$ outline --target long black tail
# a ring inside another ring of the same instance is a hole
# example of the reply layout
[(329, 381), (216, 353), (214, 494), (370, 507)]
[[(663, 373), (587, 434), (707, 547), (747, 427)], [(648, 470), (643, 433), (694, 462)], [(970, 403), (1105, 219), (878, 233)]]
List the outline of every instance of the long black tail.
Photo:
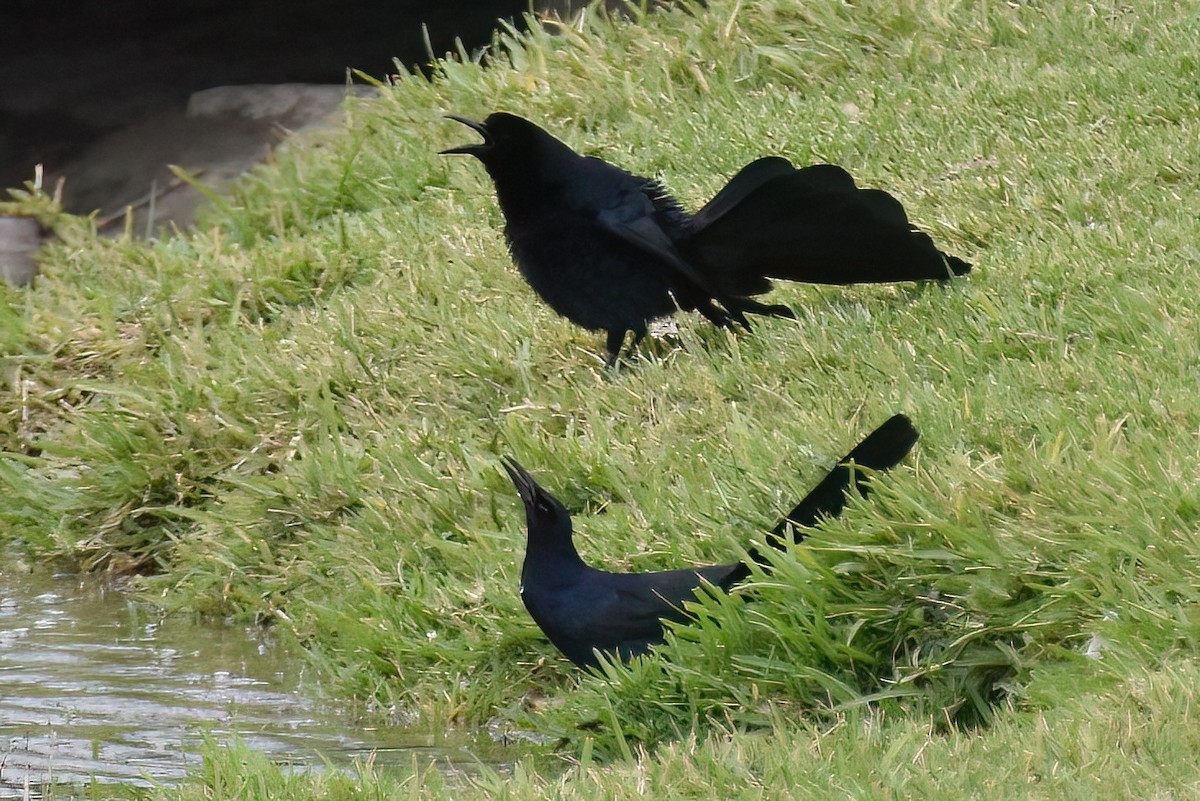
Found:
[(690, 219), (688, 236), (679, 244), (682, 254), (724, 295), (744, 298), (768, 291), (775, 279), (827, 284), (843, 284), (947, 279), (971, 271), (971, 264), (939, 250), (928, 235), (912, 227), (901, 203), (883, 190), (859, 188), (846, 170), (825, 163), (795, 170), (784, 158), (765, 158), (747, 165), (706, 206)]
[(885, 471), (895, 466), (907, 455), (918, 439), (919, 434), (906, 415), (896, 414), (864, 439), (832, 469), (816, 487), (774, 527), (768, 542), (778, 548), (786, 547), (784, 539), (789, 523), (793, 526), (814, 526), (823, 518), (840, 516), (846, 504), (846, 492), (853, 480), (855, 489), (864, 497), (869, 491), (869, 483), (864, 472), (853, 469), (851, 465), (876, 471)]
[[(796, 543), (802, 540), (804, 535), (795, 527), (816, 525), (821, 519), (839, 516), (846, 505), (846, 491), (852, 487), (865, 497), (870, 489), (867, 476), (857, 468), (866, 468), (873, 471), (885, 471), (897, 465), (910, 451), (920, 436), (908, 417), (897, 413), (864, 439), (832, 469), (820, 483), (775, 526), (767, 538), (768, 544), (780, 550), (787, 549), (787, 530), (792, 526)], [(725, 587), (750, 575), (749, 568), (745, 565), (726, 580)], [(749, 554), (756, 563), (765, 564), (765, 558), (755, 549), (750, 549)]]

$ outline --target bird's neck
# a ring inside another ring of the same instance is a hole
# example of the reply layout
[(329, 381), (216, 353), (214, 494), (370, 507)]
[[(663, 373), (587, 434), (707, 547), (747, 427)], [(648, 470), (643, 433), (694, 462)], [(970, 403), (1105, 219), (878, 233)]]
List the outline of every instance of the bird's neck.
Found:
[(537, 159), (513, 160), (488, 163), (486, 166), (495, 186), (498, 201), (508, 220), (542, 216), (550, 210), (556, 210), (564, 201), (563, 187), (572, 178), (577, 178), (578, 165), (586, 160), (564, 146), (555, 147), (546, 147), (539, 150)]
[(525, 176), (515, 176), (505, 180), (495, 180), (497, 199), (507, 222), (520, 221), (538, 214), (539, 204), (546, 203), (545, 190), (531, 181)]
[(577, 573), (585, 570), (586, 566), (576, 550), (569, 532), (560, 531), (536, 533), (531, 531), (528, 540), (523, 572), (534, 568), (542, 577), (559, 577), (565, 579), (573, 578)]

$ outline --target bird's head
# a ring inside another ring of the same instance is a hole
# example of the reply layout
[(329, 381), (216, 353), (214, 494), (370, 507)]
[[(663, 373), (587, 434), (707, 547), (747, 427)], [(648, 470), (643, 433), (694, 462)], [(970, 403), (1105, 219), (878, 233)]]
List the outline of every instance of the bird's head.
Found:
[(482, 143), (457, 146), (440, 151), (440, 155), (462, 154), (475, 156), (486, 163), (490, 153), (495, 149), (496, 142), (490, 132), (486, 121), (482, 122), (455, 115), (446, 115), (447, 118), (460, 123), (479, 133), (483, 139)]
[(540, 192), (536, 188), (557, 177), (561, 177), (580, 156), (565, 144), (535, 124), (521, 117), (503, 112), (491, 113), (483, 122), (453, 115), (448, 117), (467, 126), (484, 138), (481, 143), (458, 146), (441, 151), (442, 154), (462, 154), (474, 156), (482, 162), (492, 178), (506, 212), (514, 211), (526, 204), (541, 199)]
[(541, 487), (523, 467), (512, 457), (503, 457), (502, 465), (514, 485), (525, 508), (530, 541), (565, 542), (569, 544), (571, 540), (571, 519), (569, 513), (562, 503)]
[(500, 158), (509, 158), (534, 153), (540, 142), (547, 140), (558, 142), (542, 129), (524, 118), (504, 112), (491, 113), (483, 122), (455, 115), (447, 115), (447, 118), (465, 125), (480, 134), (484, 141), (477, 144), (464, 145), (443, 150), (440, 154), (462, 154), (471, 155), (488, 164)]

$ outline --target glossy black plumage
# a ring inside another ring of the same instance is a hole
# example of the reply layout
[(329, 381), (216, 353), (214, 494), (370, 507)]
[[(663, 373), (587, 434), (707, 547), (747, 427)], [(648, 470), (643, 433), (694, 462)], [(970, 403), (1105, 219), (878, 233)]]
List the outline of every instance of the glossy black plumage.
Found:
[(772, 278), (832, 284), (943, 279), (970, 271), (970, 264), (937, 250), (928, 236), (912, 228), (900, 203), (882, 190), (858, 189), (848, 172), (829, 164), (795, 169), (785, 158), (767, 157), (748, 164), (698, 213), (689, 216), (658, 182), (629, 173), (597, 158), (583, 157), (539, 127), (520, 117), (500, 112), (481, 122), (451, 117), (479, 132), (485, 141), (442, 151), (476, 156), (493, 178), (512, 254), (523, 277), (556, 312), (587, 329), (606, 331), (610, 361), (617, 358), (627, 332), (634, 332), (634, 345), (647, 333), (649, 321), (682, 310), (696, 310), (717, 326), (749, 325), (746, 313), (790, 317), (794, 315), (786, 306), (762, 304), (751, 297), (770, 290)]
[[(741, 562), (645, 573), (612, 573), (585, 564), (573, 545), (571, 516), (559, 501), (538, 485), (519, 463), (510, 458), (502, 462), (525, 507), (528, 537), (521, 577), (523, 602), (538, 626), (569, 660), (582, 667), (597, 666), (596, 650), (624, 660), (643, 652), (663, 639), (663, 620), (687, 621), (683, 606), (705, 584), (724, 591), (751, 574), (748, 566)], [(866, 478), (847, 463), (877, 471), (890, 469), (907, 454), (919, 436), (906, 416), (896, 415), (862, 441), (773, 530), (767, 541), (779, 548), (786, 547), (790, 526), (814, 526), (821, 518), (839, 515), (845, 504), (845, 493), (852, 485), (861, 493), (869, 491)]]

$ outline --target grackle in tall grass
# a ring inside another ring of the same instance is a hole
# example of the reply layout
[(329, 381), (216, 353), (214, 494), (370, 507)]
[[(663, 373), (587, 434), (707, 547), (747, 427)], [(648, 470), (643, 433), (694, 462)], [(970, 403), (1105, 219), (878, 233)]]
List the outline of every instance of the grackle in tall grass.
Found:
[[(573, 546), (571, 517), (562, 504), (536, 482), (516, 460), (507, 457), (502, 463), (525, 507), (528, 537), (521, 577), (521, 593), (524, 604), (541, 630), (568, 659), (582, 667), (597, 667), (597, 651), (625, 660), (664, 640), (663, 620), (685, 622), (689, 617), (683, 607), (705, 584), (726, 591), (751, 573), (743, 562), (643, 573), (613, 573), (586, 565)], [(905, 415), (895, 415), (862, 441), (775, 527), (766, 540), (774, 547), (785, 549), (789, 527), (794, 529), (797, 543), (802, 537), (794, 527), (816, 525), (822, 518), (839, 516), (846, 503), (845, 492), (852, 486), (864, 496), (870, 489), (865, 475), (854, 467), (882, 471), (893, 467), (910, 451), (919, 434)], [(761, 563), (763, 557), (751, 549), (750, 556)]]
[(491, 177), (506, 221), (505, 232), (515, 262), (527, 282), (556, 312), (586, 329), (606, 331), (610, 365), (618, 359), (627, 332), (634, 332), (633, 348), (646, 335), (650, 321), (684, 310), (695, 310), (719, 327), (750, 326), (745, 313), (794, 318), (787, 306), (762, 304), (752, 298), (772, 289), (772, 279), (839, 284), (947, 279), (970, 271), (971, 264), (937, 250), (929, 236), (912, 227), (900, 202), (882, 190), (858, 188), (850, 175), (838, 166), (822, 164), (797, 169), (782, 157), (762, 157), (743, 168), (697, 214), (688, 215), (657, 181), (627, 172), (600, 159), (581, 156), (533, 122), (500, 111), (479, 122), (451, 115), (483, 136), (483, 142), (446, 149), (442, 154), (469, 154), (481, 160)]

